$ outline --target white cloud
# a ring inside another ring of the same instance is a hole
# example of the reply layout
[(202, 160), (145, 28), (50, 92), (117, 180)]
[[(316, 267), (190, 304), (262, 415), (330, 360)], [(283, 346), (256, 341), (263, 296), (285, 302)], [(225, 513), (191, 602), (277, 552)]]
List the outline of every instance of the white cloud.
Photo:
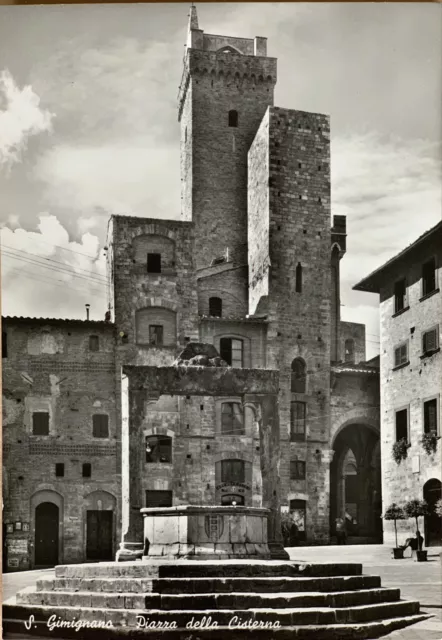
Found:
[(8, 71), (3, 71), (0, 75), (0, 107), (4, 104), (5, 108), (0, 108), (0, 165), (5, 165), (9, 166), (20, 161), (22, 154), (26, 149), (29, 137), (41, 133), (51, 131), (51, 123), (54, 116), (49, 111), (40, 109), (40, 99), (34, 92), (31, 86), (26, 86), (20, 90), (11, 75)]

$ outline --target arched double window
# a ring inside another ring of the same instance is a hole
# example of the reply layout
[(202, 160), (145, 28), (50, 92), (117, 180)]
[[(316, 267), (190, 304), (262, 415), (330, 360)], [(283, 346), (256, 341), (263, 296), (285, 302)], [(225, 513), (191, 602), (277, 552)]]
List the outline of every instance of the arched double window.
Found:
[(209, 315), (215, 317), (221, 317), (222, 315), (222, 299), (218, 297), (210, 297), (209, 300)]
[(306, 393), (306, 364), (301, 358), (297, 358), (292, 361), (291, 367), (291, 391), (297, 393)]

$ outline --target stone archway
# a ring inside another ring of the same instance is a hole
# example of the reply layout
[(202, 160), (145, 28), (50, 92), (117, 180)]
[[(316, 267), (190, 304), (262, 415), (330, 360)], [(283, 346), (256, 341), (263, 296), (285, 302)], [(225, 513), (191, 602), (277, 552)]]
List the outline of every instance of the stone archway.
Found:
[(330, 469), (330, 528), (332, 540), (335, 533), (335, 522), (338, 517), (345, 519), (348, 537), (350, 542), (359, 543), (375, 543), (380, 542), (382, 537), (380, 455), (379, 432), (371, 425), (360, 423), (350, 423), (339, 429), (333, 443), (334, 454)]

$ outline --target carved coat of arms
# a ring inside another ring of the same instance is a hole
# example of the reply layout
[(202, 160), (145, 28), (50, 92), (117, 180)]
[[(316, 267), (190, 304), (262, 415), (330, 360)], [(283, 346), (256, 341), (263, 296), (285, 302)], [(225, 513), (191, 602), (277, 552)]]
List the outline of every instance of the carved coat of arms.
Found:
[(223, 516), (217, 515), (206, 515), (205, 518), (205, 530), (207, 535), (210, 540), (214, 542), (218, 540), (222, 536), (224, 528), (224, 521)]

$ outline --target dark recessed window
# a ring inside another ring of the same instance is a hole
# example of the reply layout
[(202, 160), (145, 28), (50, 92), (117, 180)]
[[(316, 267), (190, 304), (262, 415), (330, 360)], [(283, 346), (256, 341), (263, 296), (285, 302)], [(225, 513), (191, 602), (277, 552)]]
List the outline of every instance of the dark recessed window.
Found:
[(424, 402), (424, 433), (438, 433), (438, 424), (437, 399), (435, 398)]
[(305, 480), (306, 476), (306, 464), (304, 461), (290, 460), (290, 480)]
[(82, 477), (86, 478), (90, 478), (91, 476), (91, 464), (89, 463), (84, 463), (82, 466)]
[(149, 436), (145, 438), (146, 456), (146, 463), (171, 463), (172, 459), (172, 439), (167, 436)]
[(33, 435), (41, 436), (45, 436), (49, 435), (49, 412), (35, 412), (32, 416), (32, 431)]
[(161, 254), (155, 253), (148, 253), (147, 258), (147, 272), (150, 273), (161, 273)]
[(346, 339), (345, 342), (344, 348), (345, 352), (345, 362), (354, 363), (355, 361), (355, 351), (354, 340), (352, 339)]
[(408, 442), (408, 409), (406, 408), (395, 412), (395, 416), (396, 436), (396, 441), (404, 439)]
[(300, 357), (293, 360), (291, 367), (291, 391), (295, 393), (306, 393), (306, 366), (304, 361)]
[(217, 317), (221, 317), (222, 315), (222, 299), (218, 297), (210, 297), (209, 300), (209, 315), (212, 316)]
[(55, 473), (56, 477), (64, 477), (64, 463), (56, 463), (55, 468)]
[(172, 491), (164, 490), (148, 490), (145, 492), (146, 506), (147, 508), (151, 508), (172, 507)]
[(424, 296), (432, 292), (436, 289), (436, 268), (435, 259), (431, 258), (430, 260), (423, 264), (422, 269), (422, 283), (423, 281), (422, 290), (422, 295)]
[(89, 350), (94, 352), (98, 352), (99, 350), (99, 337), (93, 335), (89, 337)]
[(2, 333), (2, 358), (7, 358), (7, 334), (4, 330)]
[(243, 367), (243, 342), (241, 339), (227, 338), (220, 338), (220, 354), (221, 358), (231, 366), (235, 368), (239, 368)]
[(430, 354), (438, 349), (438, 326), (427, 331), (422, 334), (422, 350), (423, 354)]
[(394, 288), (395, 312), (396, 313), (402, 310), (406, 307), (406, 283), (405, 279), (401, 279), (401, 280), (395, 283)]
[(231, 459), (221, 461), (221, 482), (226, 483), (245, 483), (245, 464), (243, 460)]
[(299, 293), (302, 292), (302, 266), (299, 262), (296, 268), (295, 283), (295, 291)]
[(221, 431), (223, 435), (239, 435), (244, 433), (243, 414), (241, 404), (232, 402), (226, 402), (221, 404)]
[(408, 362), (408, 344), (407, 342), (395, 348), (394, 357), (394, 366), (397, 367)]
[(304, 441), (306, 433), (306, 403), (296, 401), (291, 403), (290, 437), (291, 441)]
[(230, 110), (228, 114), (228, 126), (231, 127), (238, 127), (238, 112), (235, 110)]
[(163, 346), (163, 325), (149, 325), (149, 344), (156, 346)]
[(93, 438), (109, 438), (109, 418), (107, 414), (96, 414), (92, 416), (93, 420)]

